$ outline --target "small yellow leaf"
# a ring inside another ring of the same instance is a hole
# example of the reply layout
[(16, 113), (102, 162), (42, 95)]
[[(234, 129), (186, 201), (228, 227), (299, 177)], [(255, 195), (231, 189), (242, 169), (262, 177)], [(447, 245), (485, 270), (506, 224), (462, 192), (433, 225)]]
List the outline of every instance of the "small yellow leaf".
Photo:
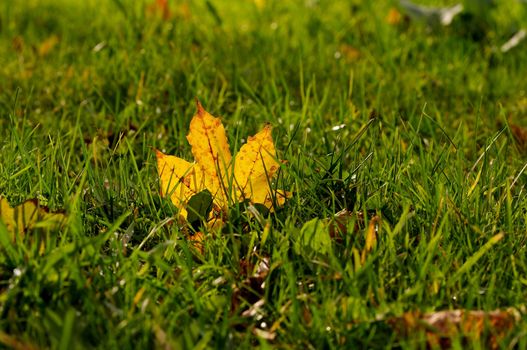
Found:
[(53, 35), (43, 41), (38, 48), (38, 53), (40, 57), (46, 56), (59, 42), (59, 38), (55, 35)]
[(368, 253), (372, 251), (372, 250), (376, 244), (377, 240), (377, 235), (378, 229), (380, 222), (381, 221), (379, 216), (374, 216), (374, 217), (370, 219), (369, 225), (367, 230), (365, 240), (366, 238), (365, 245), (365, 246), (362, 252), (361, 261), (361, 263), (364, 263), (366, 259)]
[(17, 232), (21, 237), (27, 231), (36, 227), (49, 227), (51, 228), (59, 226), (65, 219), (65, 215), (61, 213), (52, 213), (48, 211), (48, 209), (39, 205), (37, 200), (28, 200), (15, 207), (11, 207), (6, 199), (0, 196), (0, 219), (5, 225), (8, 231), (11, 235), (11, 239), (14, 241), (17, 236)]
[(228, 140), (223, 126), (219, 118), (214, 117), (204, 110), (200, 103), (197, 102), (198, 112), (193, 118), (190, 124), (190, 131), (187, 137), (188, 142), (191, 146), (194, 158), (204, 178), (204, 185), (211, 193), (217, 204), (223, 207), (227, 205), (227, 199), (225, 195), (225, 190), (229, 185), (228, 177), (229, 173), (229, 169), (232, 157), (229, 148)]
[(403, 17), (402, 15), (396, 8), (392, 7), (389, 11), (385, 19), (388, 24), (392, 25), (396, 25), (400, 23), (402, 21)]
[(407, 312), (398, 317), (393, 317), (386, 320), (387, 324), (393, 328), (398, 337), (407, 338), (411, 337), (418, 333), (425, 333), (426, 348), (451, 348), (452, 340), (462, 338), (465, 343), (471, 344), (471, 341), (477, 341), (482, 348), (493, 349), (501, 348), (500, 344), (514, 329), (521, 320), (521, 311), (513, 308), (490, 311), (457, 309), (453, 310), (445, 310), (427, 313), (416, 311)]
[(266, 0), (254, 0), (254, 2), (257, 8), (260, 10), (264, 9), (266, 5)]

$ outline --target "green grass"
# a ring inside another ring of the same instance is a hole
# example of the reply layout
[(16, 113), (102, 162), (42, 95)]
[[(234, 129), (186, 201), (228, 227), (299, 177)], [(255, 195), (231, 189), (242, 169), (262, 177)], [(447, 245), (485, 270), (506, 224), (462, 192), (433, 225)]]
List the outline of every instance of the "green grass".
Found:
[[(144, 1), (9, 0), (0, 2), (0, 192), (13, 206), (34, 197), (54, 210), (66, 210), (69, 219), (61, 230), (33, 229), (15, 243), (0, 239), (0, 344), (10, 347), (93, 348), (340, 348), (424, 347), (424, 333), (403, 337), (382, 320), (416, 310), (424, 312), (454, 309), (491, 310), (524, 305), (527, 295), (527, 214), (525, 153), (515, 142), (507, 123), (527, 126), (527, 52), (524, 44), (504, 55), (495, 49), (526, 23), (522, 7), (513, 1), (503, 1), (480, 23), (457, 20), (449, 27), (431, 31), (420, 23), (387, 24), (385, 18), (394, 1), (267, 1), (261, 9), (251, 1), (171, 1), (174, 16), (168, 21), (147, 13)], [(238, 207), (223, 234), (209, 235), (199, 255), (177, 225), (168, 223), (177, 210), (160, 196), (154, 148), (192, 160), (186, 137), (197, 97), (209, 112), (222, 117), (232, 149), (238, 150), (245, 138), (270, 121), (280, 160), (286, 160), (276, 184), (295, 193), (285, 206), (259, 223)], [(364, 245), (365, 223), (354, 233), (352, 222), (344, 238), (329, 245), (301, 244), (302, 225), (315, 218), (329, 218), (342, 209), (383, 216), (378, 243), (362, 264), (358, 256)], [(500, 345), (527, 347), (527, 318), (523, 317)], [(263, 289), (252, 273), (265, 256), (271, 264)], [(266, 301), (255, 317), (242, 315), (259, 299)], [(264, 340), (256, 328), (272, 329), (275, 340)], [(41, 44), (55, 35), (58, 43), (46, 53)], [(360, 52), (358, 58), (348, 54), (352, 47)], [(500, 241), (491, 241), (499, 233), (505, 234)]]

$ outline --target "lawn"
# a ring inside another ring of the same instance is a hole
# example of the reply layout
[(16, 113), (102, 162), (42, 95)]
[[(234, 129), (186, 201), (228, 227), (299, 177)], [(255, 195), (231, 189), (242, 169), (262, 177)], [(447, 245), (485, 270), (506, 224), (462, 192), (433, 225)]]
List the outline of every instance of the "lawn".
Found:
[[(463, 348), (527, 348), (527, 170), (527, 42), (505, 52), (499, 49), (518, 29), (527, 27), (527, 6), (515, 0), (504, 0), (492, 8), (476, 9), (475, 0), (446, 28), (407, 17), (397, 1), (169, 0), (166, 8), (156, 0), (5, 0), (0, 2), (0, 311), (0, 347), (78, 349), (183, 348), (424, 348), (428, 346)], [(196, 99), (212, 114), (221, 118), (233, 154), (269, 122), (280, 166), (270, 186), (292, 192), (289, 199), (269, 212), (256, 203), (230, 203), (223, 227), (210, 228), (205, 219), (187, 224), (179, 218), (178, 208), (161, 193), (155, 150), (190, 160), (194, 159), (187, 138), (192, 117), (196, 114)], [(49, 211), (38, 222), (9, 224), (25, 209), (35, 202), (40, 212)], [(445, 314), (450, 320), (458, 310), (463, 315), (443, 330), (428, 320)], [(422, 0), (421, 4), (444, 6), (454, 2)], [(62, 218), (59, 223), (44, 220), (52, 213)]]

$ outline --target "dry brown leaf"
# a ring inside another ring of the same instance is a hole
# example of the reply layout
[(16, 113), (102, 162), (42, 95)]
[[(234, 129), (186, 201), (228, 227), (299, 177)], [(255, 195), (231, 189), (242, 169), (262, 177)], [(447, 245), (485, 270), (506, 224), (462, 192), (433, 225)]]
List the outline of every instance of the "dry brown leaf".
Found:
[(23, 37), (19, 36), (15, 36), (12, 40), (12, 46), (14, 50), (18, 53), (22, 53), (24, 51), (25, 43)]
[[(257, 264), (253, 264), (246, 260), (242, 260), (240, 263), (240, 276), (247, 276), (242, 282), (235, 285), (231, 300), (231, 313), (237, 313), (242, 305), (243, 304), (248, 303), (249, 307), (245, 309), (241, 313), (242, 316), (249, 316), (253, 314), (249, 310), (254, 310), (255, 306), (264, 296), (265, 280), (269, 272), (270, 266), (270, 259), (267, 257), (262, 257)], [(258, 309), (264, 304), (255, 307)]]
[(329, 223), (329, 233), (331, 238), (341, 242), (342, 236), (346, 235), (348, 230), (348, 226), (350, 223), (354, 223), (353, 232), (359, 231), (359, 226), (358, 226), (356, 213), (352, 212), (347, 209), (343, 209), (334, 215), (333, 221)]
[(172, 15), (168, 1), (169, 0), (155, 0), (154, 2), (149, 5), (148, 5), (146, 10), (147, 14), (154, 16), (158, 16), (164, 20), (166, 21), (167, 20), (171, 19)]
[(0, 343), (10, 349), (17, 350), (28, 350), (39, 349), (38, 347), (32, 344), (22, 340), (17, 339), (16, 337), (8, 334), (2, 331), (0, 331)]
[[(329, 224), (329, 229), (330, 237), (338, 241), (342, 240), (342, 236), (351, 233), (355, 233), (360, 230), (365, 228), (365, 214), (362, 211), (352, 212), (347, 209), (343, 209), (334, 215), (332, 219)], [(370, 215), (370, 220), (376, 217), (376, 215), (372, 215), (369, 212), (366, 216), (367, 219)], [(353, 227), (350, 233), (348, 229), (350, 224), (353, 224)]]
[[(473, 311), (467, 310), (450, 310), (427, 313), (415, 312), (407, 312), (400, 317), (392, 318), (386, 321), (400, 336), (409, 337), (420, 332), (424, 332), (426, 336), (427, 345), (433, 348), (447, 349), (451, 347), (453, 338), (462, 338), (468, 340), (478, 340), (483, 342), (488, 348), (495, 349), (499, 348), (499, 343), (520, 319), (519, 311), (511, 308), (506, 310), (484, 311), (477, 310)], [(482, 335), (487, 337), (481, 340)]]
[(521, 151), (527, 151), (527, 128), (514, 124), (510, 123), (509, 125), (512, 133), (517, 144)]
[(356, 48), (350, 45), (346, 44), (342, 44), (341, 46), (340, 44), (339, 50), (346, 61), (349, 63), (356, 61), (360, 58), (361, 54), (361, 52)]

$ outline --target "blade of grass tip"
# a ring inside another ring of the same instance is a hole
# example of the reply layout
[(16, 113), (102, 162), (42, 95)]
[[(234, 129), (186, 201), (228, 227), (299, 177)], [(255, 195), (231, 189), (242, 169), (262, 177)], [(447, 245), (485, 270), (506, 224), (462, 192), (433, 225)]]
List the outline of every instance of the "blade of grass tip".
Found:
[(208, 10), (211, 14), (219, 26), (222, 26), (222, 20), (215, 6), (208, 0), (205, 3)]
[(256, 103), (259, 105), (263, 105), (263, 102), (259, 96), (258, 97), (254, 90), (251, 86), (251, 84), (241, 77), (239, 79), (240, 87), (244, 89), (250, 96), (254, 101)]
[(146, 191), (147, 188), (144, 183), (140, 175), (140, 171), (137, 164), (131, 144), (128, 140), (129, 139), (125, 139), (125, 140), (133, 166), (137, 176), (137, 180), (139, 184), (140, 188), (140, 189), (143, 193), (144, 198), (148, 198), (149, 200), (147, 202), (148, 208), (151, 212), (155, 212), (154, 203), (153, 205), (154, 201), (151, 191)]
[(367, 123), (362, 126), (353, 137), (349, 145), (346, 147), (345, 152), (349, 151), (362, 136), (375, 121), (377, 121), (377, 118), (370, 118)]
[(77, 252), (80, 244), (77, 242), (71, 242), (62, 245), (56, 248), (50, 253), (46, 257), (45, 264), (42, 270), (42, 275), (46, 275), (50, 273), (52, 268), (59, 262), (63, 260), (66, 257)]
[(12, 180), (16, 178), (29, 170), (33, 167), (32, 165), (28, 165), (17, 172), (9, 176), (9, 180)]
[(286, 154), (289, 150), (293, 144), (296, 137), (296, 136), (300, 130), (301, 123), (299, 122), (301, 121), (297, 121), (295, 124), (293, 129), (290, 135), (289, 141), (283, 151), (284, 154)]
[[(104, 234), (100, 236), (96, 237), (96, 242), (98, 246), (102, 246), (111, 236), (115, 234), (124, 222), (132, 213), (133, 212), (129, 211), (121, 215)], [(95, 247), (93, 248), (99, 249), (99, 247)]]
[(400, 233), (408, 220), (410, 218), (413, 216), (413, 213), (410, 213), (411, 206), (407, 203), (404, 208), (400, 218), (398, 222), (391, 233), (392, 237)]
[(75, 316), (75, 311), (74, 309), (70, 309), (66, 314), (65, 318), (64, 318), (62, 335), (60, 341), (58, 349), (63, 350), (67, 350), (71, 348), (72, 335), (74, 326)]
[(506, 129), (506, 127), (503, 127), (494, 137), (489, 144), (478, 158), (472, 167), (470, 171), (471, 172), (473, 172), (478, 164), (483, 158), (490, 148), (497, 140)]
[[(326, 178), (326, 175), (333, 175), (336, 168), (340, 165), (344, 155), (348, 153), (351, 148), (360, 138), (369, 127), (376, 118), (372, 118), (364, 125), (359, 130), (355, 135), (350, 145), (346, 146), (339, 154), (339, 155), (335, 157), (337, 148), (340, 141), (340, 135), (338, 140), (335, 144), (331, 153), (329, 154), (331, 155), (330, 162), (330, 166), (326, 170), (326, 174), (324, 178)], [(339, 178), (343, 177), (342, 176), (342, 167), (339, 168)]]
[(483, 170), (483, 166), (478, 173), (476, 177), (476, 178), (473, 183), (470, 187), (467, 192), (467, 198), (469, 198), (473, 192), (479, 182)]
[(458, 270), (450, 280), (448, 285), (451, 285), (457, 281), (462, 275), (470, 270), (478, 261), (482, 256), (486, 253), (497, 243), (504, 237), (504, 233), (500, 232), (489, 239), (489, 241), (482, 246), (476, 253), (469, 258), (467, 260)]
[(67, 158), (65, 166), (65, 171), (67, 174), (70, 168), (71, 161), (73, 157), (76, 153), (75, 144), (77, 140), (78, 136), (80, 142), (84, 142), (84, 140), (78, 135), (82, 135), (82, 133), (80, 125), (80, 120), (82, 112), (82, 108), (78, 108), (77, 113), (76, 121), (75, 124), (73, 128), (73, 133), (69, 146), (69, 150), (67, 154)]
[(123, 2), (124, 1), (118, 0), (112, 0), (112, 1), (117, 8), (127, 17), (128, 13), (127, 14), (127, 9)]
[(527, 163), (525, 163), (525, 164), (519, 172), (517, 176), (514, 179), (511, 184), (509, 188), (509, 190), (513, 190), (512, 189), (520, 177), (524, 172), (527, 167)]
[(84, 184), (85, 186), (88, 170), (87, 172), (89, 165), (90, 167), (90, 162), (91, 158), (89, 153), (88, 152), (88, 157), (86, 158), (84, 166), (82, 170), (82, 174), (79, 181), (77, 189), (70, 203), (72, 203), (71, 209), (72, 211), (77, 209), (78, 207), (79, 200), (84, 189)]
[(173, 217), (168, 217), (153, 227), (146, 237), (143, 240), (136, 248), (131, 256), (131, 258), (139, 253), (148, 240), (163, 227), (169, 223), (175, 220)]
[(302, 105), (301, 114), (301, 120), (305, 120), (310, 106), (311, 98), (311, 94), (313, 83), (309, 83), (305, 92), (305, 95), (301, 95), (301, 101)]
[(359, 169), (373, 156), (373, 152), (369, 152), (363, 159), (349, 174), (351, 174), (345, 179), (347, 180), (352, 179), (354, 175), (356, 175)]
[(352, 101), (351, 100), (353, 95), (353, 91), (354, 75), (354, 70), (352, 69), (350, 69), (349, 79), (348, 94), (348, 100)]
[(425, 110), (422, 111), (422, 112), (425, 117), (439, 128), (442, 134), (446, 137), (449, 142), (454, 148), (457, 151), (458, 148), (451, 138), (439, 123), (432, 118), (432, 117), (427, 114)]
[[(512, 207), (513, 206), (512, 199), (511, 189), (509, 185), (508, 187), (507, 185), (505, 193), (506, 199), (506, 215), (508, 232), (511, 233), (513, 232), (513, 228)], [(508, 177), (506, 181), (508, 185), (509, 180)]]

